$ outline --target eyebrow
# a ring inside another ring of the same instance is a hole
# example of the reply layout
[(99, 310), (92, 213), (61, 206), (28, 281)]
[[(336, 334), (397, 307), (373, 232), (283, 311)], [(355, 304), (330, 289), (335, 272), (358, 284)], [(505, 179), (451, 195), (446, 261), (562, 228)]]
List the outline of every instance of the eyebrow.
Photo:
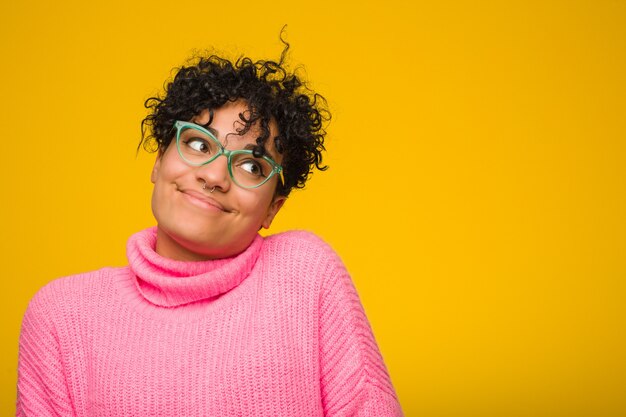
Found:
[[(265, 147), (264, 145), (263, 147), (263, 151), (264, 149), (263, 155), (268, 157), (278, 164), (277, 159), (276, 161), (276, 156), (271, 154)], [(258, 145), (255, 143), (249, 143), (245, 145), (243, 149), (250, 150), (254, 150)]]
[[(213, 121), (211, 120), (205, 124), (195, 123), (206, 129), (218, 139), (219, 133), (216, 129), (208, 125)], [(264, 155), (270, 157), (273, 161), (277, 163), (276, 156), (271, 154), (270, 151), (263, 146)], [(243, 149), (249, 150), (253, 150), (259, 145), (255, 143), (249, 143), (245, 145)], [(242, 136), (235, 133), (230, 134), (226, 136), (230, 136), (232, 134), (241, 138)], [(227, 146), (228, 140), (226, 137), (223, 146)]]
[[(218, 139), (219, 134), (218, 130), (217, 130), (209, 125), (212, 121), (212, 117), (206, 124), (201, 124), (196, 122), (192, 120), (192, 123), (202, 127), (208, 131), (219, 141), (219, 137)], [(228, 141), (228, 137), (224, 138), (225, 142), (222, 146), (227, 146)]]
[(203, 127), (211, 133), (217, 138), (219, 132), (217, 130), (210, 126), (208, 125), (212, 122), (211, 118), (206, 124), (202, 124), (196, 123), (199, 125)]

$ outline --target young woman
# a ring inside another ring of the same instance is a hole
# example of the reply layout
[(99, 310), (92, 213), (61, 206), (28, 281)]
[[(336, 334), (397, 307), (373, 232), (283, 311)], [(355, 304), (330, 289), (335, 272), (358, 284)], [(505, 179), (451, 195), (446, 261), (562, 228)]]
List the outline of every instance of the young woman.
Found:
[(52, 281), (33, 297), (25, 314), (20, 339), (17, 416), (255, 416), (399, 416), (403, 414), (348, 272), (330, 247), (310, 232), (288, 232), (262, 238), (257, 231), (269, 227), (292, 189), (303, 187), (313, 166), (321, 169), (326, 115), (323, 98), (305, 88), (297, 76), (283, 69), (284, 53), (279, 62), (240, 59), (234, 63), (212, 55), (180, 69), (162, 97), (145, 102), (151, 112), (144, 121), (144, 146), (155, 144), (158, 151), (151, 178), (154, 185), (152, 209), (158, 225), (131, 236), (127, 245), (128, 267), (108, 268)]

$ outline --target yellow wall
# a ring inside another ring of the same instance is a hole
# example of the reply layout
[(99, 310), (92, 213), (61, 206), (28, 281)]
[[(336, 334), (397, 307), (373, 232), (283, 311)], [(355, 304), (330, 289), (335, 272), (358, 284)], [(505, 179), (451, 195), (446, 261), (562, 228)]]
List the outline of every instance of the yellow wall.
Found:
[(149, 208), (151, 155), (135, 156), (144, 102), (194, 49), (213, 47), (230, 55), (245, 53), (255, 58), (279, 57), (278, 32), (287, 23), (293, 63), (303, 65), (313, 86), (328, 98), (334, 117), (328, 131), (329, 171), (315, 175), (306, 191), (294, 193), (273, 227), (274, 232), (292, 228), (312, 229), (336, 247), (352, 273), (407, 416), (626, 416), (626, 307), (626, 168), (626, 2), (619, 0), (561, 1), (354, 1), (197, 2), (148, 1), (4, 2), (0, 6), (0, 118), (3, 138), (0, 155), (1, 333), (0, 415), (14, 414), (17, 350), (20, 320), (29, 299), (39, 287), (59, 276), (125, 263), (124, 245), (129, 234), (154, 223)]

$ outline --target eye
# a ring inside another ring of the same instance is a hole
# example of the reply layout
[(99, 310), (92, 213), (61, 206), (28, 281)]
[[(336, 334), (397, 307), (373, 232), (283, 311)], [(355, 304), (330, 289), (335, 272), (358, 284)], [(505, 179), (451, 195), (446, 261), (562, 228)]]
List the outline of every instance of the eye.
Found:
[(183, 141), (187, 147), (197, 152), (204, 153), (210, 153), (211, 149), (210, 145), (207, 140), (200, 138), (196, 137), (192, 137)]
[(264, 172), (263, 167), (261, 163), (253, 159), (248, 159), (238, 162), (237, 166), (242, 169), (248, 173), (253, 175), (257, 177), (265, 177), (266, 175)]

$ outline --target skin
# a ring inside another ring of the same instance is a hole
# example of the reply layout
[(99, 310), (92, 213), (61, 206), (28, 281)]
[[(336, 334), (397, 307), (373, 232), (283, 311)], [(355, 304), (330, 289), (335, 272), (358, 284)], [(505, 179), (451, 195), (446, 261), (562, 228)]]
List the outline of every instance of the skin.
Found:
[[(274, 218), (287, 198), (274, 194), (279, 176), (275, 175), (267, 182), (256, 189), (246, 189), (234, 184), (228, 173), (227, 158), (221, 156), (207, 165), (196, 167), (186, 164), (178, 154), (175, 141), (172, 141), (166, 150), (157, 156), (151, 176), (154, 187), (152, 198), (152, 210), (158, 224), (156, 252), (163, 257), (184, 261), (197, 261), (234, 256), (246, 249), (251, 243), (261, 228), (269, 228)], [(246, 102), (235, 100), (213, 111), (213, 120), (209, 126), (216, 131), (216, 136), (227, 149), (242, 149), (248, 144), (254, 144), (259, 131), (256, 125), (241, 137), (236, 131), (242, 126), (239, 114), (247, 112)], [(273, 147), (274, 140), (266, 140), (266, 153), (278, 163), (282, 163), (282, 157)], [(208, 110), (204, 110), (190, 121), (202, 125), (208, 123), (210, 116)], [(270, 125), (270, 138), (276, 137), (278, 131), (274, 121)], [(202, 188), (206, 181), (206, 189)]]

